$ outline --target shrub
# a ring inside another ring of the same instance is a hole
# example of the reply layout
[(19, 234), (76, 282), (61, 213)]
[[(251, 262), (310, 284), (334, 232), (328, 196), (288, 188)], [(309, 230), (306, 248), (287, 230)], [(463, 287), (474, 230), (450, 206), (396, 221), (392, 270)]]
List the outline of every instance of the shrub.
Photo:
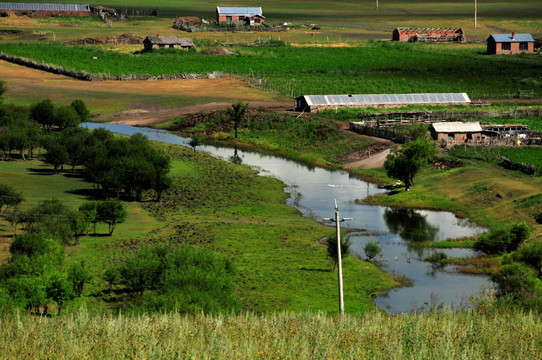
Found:
[(375, 241), (368, 241), (364, 248), (364, 251), (368, 260), (371, 260), (376, 257), (382, 254), (382, 250), (379, 244)]
[(542, 224), (542, 210), (541, 212), (535, 215), (535, 220), (538, 224)]
[(515, 251), (530, 235), (530, 231), (527, 225), (523, 222), (508, 226), (502, 226), (480, 236), (474, 244), (474, 248), (487, 254), (501, 254), (507, 252)]
[(434, 262), (438, 262), (444, 260), (445, 260), (448, 258), (447, 254), (441, 251), (437, 252), (436, 252), (432, 255), (425, 258), (425, 261)]
[(519, 302), (531, 299), (539, 293), (536, 289), (540, 286), (541, 281), (537, 278), (535, 270), (528, 266), (518, 263), (514, 263), (509, 265), (505, 265), (498, 271), (493, 273), (490, 278), (497, 286), (499, 296), (508, 296)]

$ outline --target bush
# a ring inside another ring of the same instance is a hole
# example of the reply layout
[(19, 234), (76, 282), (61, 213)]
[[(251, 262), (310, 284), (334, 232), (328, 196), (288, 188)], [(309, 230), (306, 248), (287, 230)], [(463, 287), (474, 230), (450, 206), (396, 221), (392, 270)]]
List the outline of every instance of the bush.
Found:
[(530, 235), (530, 231), (527, 225), (523, 222), (508, 226), (502, 226), (480, 236), (474, 244), (474, 248), (487, 254), (501, 254), (507, 252), (515, 251)]
[(368, 260), (371, 260), (376, 257), (382, 254), (382, 250), (379, 244), (375, 241), (368, 241), (364, 248), (364, 251)]
[(542, 210), (541, 212), (535, 215), (535, 220), (538, 224), (542, 224)]
[(537, 278), (535, 270), (528, 266), (518, 263), (514, 263), (509, 265), (505, 265), (498, 271), (493, 273), (490, 278), (497, 286), (499, 296), (508, 296), (517, 301), (522, 302), (528, 300), (532, 300), (535, 296), (539, 297), (541, 292), (536, 289), (541, 285), (541, 280)]
[(437, 252), (436, 252), (432, 255), (425, 258), (425, 261), (433, 262), (437, 262), (445, 260), (448, 258), (447, 254), (441, 251)]

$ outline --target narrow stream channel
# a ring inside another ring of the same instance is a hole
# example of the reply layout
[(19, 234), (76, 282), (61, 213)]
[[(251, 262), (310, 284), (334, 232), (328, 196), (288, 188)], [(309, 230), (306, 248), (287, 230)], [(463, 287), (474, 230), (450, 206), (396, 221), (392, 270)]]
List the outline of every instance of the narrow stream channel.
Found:
[[(343, 171), (332, 171), (315, 167), (309, 167), (280, 157), (245, 151), (238, 151), (237, 155), (241, 162), (260, 171), (260, 175), (276, 177), (287, 185), (286, 191), (291, 195), (287, 202), (301, 211), (304, 215), (321, 221), (326, 217), (334, 218), (334, 198), (337, 201), (341, 217), (352, 217), (352, 221), (342, 222), (341, 227), (363, 230), (352, 234), (352, 251), (364, 257), (363, 248), (368, 241), (378, 241), (384, 251), (380, 260), (381, 268), (389, 273), (406, 276), (413, 281), (413, 286), (394, 289), (384, 296), (377, 297), (374, 304), (391, 313), (409, 312), (420, 309), (428, 305), (437, 305), (442, 304), (456, 308), (468, 306), (470, 296), (479, 294), (482, 288), (490, 288), (492, 284), (487, 276), (459, 274), (453, 266), (435, 266), (422, 260), (434, 250), (412, 246), (413, 242), (422, 240), (439, 241), (482, 233), (484, 229), (464, 219), (459, 219), (453, 213), (407, 209), (397, 209), (359, 204), (354, 200), (363, 199), (367, 196), (386, 192), (373, 184), (361, 180)], [(140, 132), (150, 139), (167, 143), (188, 146), (189, 139), (161, 130), (134, 127), (126, 125), (86, 123), (82, 125), (91, 129), (101, 127), (120, 134), (129, 135)], [(214, 156), (230, 161), (234, 155), (234, 148), (207, 146), (199, 146), (198, 150), (207, 152)], [(474, 251), (467, 249), (448, 249), (443, 251), (450, 256), (457, 257), (475, 256)], [(348, 311), (348, 302), (345, 298), (345, 310)]]

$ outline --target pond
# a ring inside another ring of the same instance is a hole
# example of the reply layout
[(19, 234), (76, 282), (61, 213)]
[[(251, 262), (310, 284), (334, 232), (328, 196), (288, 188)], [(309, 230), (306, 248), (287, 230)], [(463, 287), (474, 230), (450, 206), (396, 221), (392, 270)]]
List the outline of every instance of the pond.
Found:
[[(361, 180), (344, 171), (335, 171), (304, 165), (276, 156), (224, 147), (200, 146), (199, 150), (228, 161), (235, 161), (252, 167), (260, 171), (260, 175), (276, 177), (287, 185), (286, 191), (290, 194), (287, 204), (296, 207), (303, 215), (314, 218), (320, 221), (324, 218), (334, 218), (334, 198), (337, 201), (341, 217), (350, 217), (354, 220), (341, 223), (342, 228), (358, 229), (351, 234), (352, 251), (364, 257), (363, 248), (368, 241), (377, 241), (383, 249), (382, 258), (378, 259), (382, 269), (390, 273), (405, 276), (412, 280), (413, 286), (394, 289), (387, 294), (376, 298), (375, 303), (381, 308), (391, 313), (409, 312), (426, 306), (443, 304), (455, 308), (466, 306), (471, 296), (479, 294), (482, 287), (489, 288), (493, 285), (487, 276), (460, 274), (453, 265), (435, 266), (422, 260), (435, 250), (411, 245), (417, 241), (437, 241), (479, 234), (486, 230), (464, 219), (459, 219), (453, 213), (408, 209), (398, 209), (360, 204), (357, 200), (361, 200), (370, 195), (382, 193), (386, 191), (373, 184)], [(187, 146), (190, 139), (166, 131), (146, 128), (138, 128), (126, 125), (85, 123), (84, 126), (91, 128), (103, 127), (117, 133), (129, 135), (139, 132), (156, 141)], [(450, 256), (457, 257), (476, 256), (474, 251), (467, 249), (447, 249), (442, 251)], [(348, 313), (348, 302), (345, 298), (345, 309)]]

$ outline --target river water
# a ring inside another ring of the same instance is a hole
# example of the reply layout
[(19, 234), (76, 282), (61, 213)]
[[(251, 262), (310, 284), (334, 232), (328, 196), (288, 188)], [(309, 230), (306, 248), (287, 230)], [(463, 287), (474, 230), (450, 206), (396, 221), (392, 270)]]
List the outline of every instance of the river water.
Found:
[[(287, 204), (296, 207), (306, 216), (322, 221), (322, 218), (334, 218), (334, 200), (336, 198), (341, 218), (350, 216), (354, 220), (342, 222), (340, 226), (344, 228), (361, 229), (351, 235), (351, 250), (364, 258), (363, 248), (368, 241), (377, 241), (383, 249), (383, 255), (378, 260), (382, 269), (396, 275), (403, 275), (412, 280), (413, 286), (393, 289), (386, 295), (377, 297), (374, 302), (379, 307), (391, 313), (409, 312), (433, 305), (443, 304), (455, 308), (468, 306), (470, 296), (479, 294), (481, 288), (490, 288), (492, 284), (487, 276), (459, 274), (453, 265), (435, 266), (422, 260), (435, 250), (410, 245), (418, 241), (438, 241), (483, 233), (484, 229), (464, 219), (459, 219), (453, 213), (408, 209), (398, 209), (360, 204), (357, 200), (361, 200), (369, 195), (380, 194), (386, 191), (373, 184), (361, 180), (343, 171), (333, 171), (316, 167), (311, 167), (275, 156), (246, 151), (236, 151), (232, 148), (209, 146), (199, 146), (198, 150), (207, 152), (214, 156), (230, 161), (235, 157), (237, 161), (259, 170), (261, 175), (276, 177), (287, 185), (286, 191), (291, 195)], [(85, 123), (84, 127), (93, 128), (102, 127), (120, 134), (130, 135), (139, 132), (156, 141), (187, 146), (190, 139), (161, 130), (134, 127), (126, 125)], [(474, 251), (467, 249), (447, 249), (442, 251), (453, 257), (475, 256)], [(348, 303), (346, 298), (344, 310), (348, 311)]]

